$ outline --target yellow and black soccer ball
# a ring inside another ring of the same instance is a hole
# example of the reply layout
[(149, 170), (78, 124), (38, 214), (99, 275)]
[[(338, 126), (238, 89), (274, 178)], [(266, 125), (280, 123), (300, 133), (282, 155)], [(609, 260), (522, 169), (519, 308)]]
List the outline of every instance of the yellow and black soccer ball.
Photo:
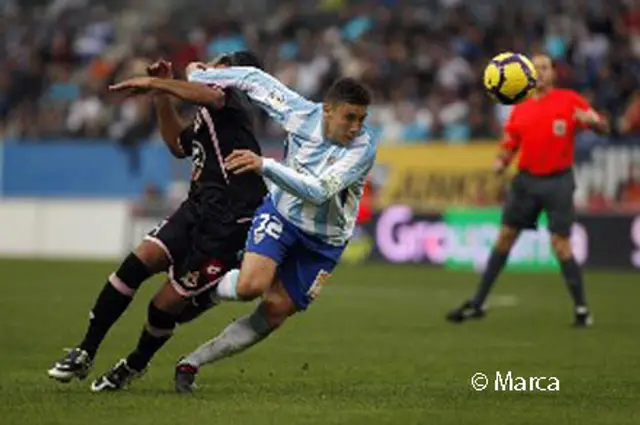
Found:
[(528, 98), (534, 93), (537, 79), (537, 73), (535, 67), (530, 59), (526, 56), (521, 54), (510, 52), (505, 52), (494, 57), (485, 68), (483, 81), (486, 92), (493, 100), (502, 104), (510, 105), (519, 103)]

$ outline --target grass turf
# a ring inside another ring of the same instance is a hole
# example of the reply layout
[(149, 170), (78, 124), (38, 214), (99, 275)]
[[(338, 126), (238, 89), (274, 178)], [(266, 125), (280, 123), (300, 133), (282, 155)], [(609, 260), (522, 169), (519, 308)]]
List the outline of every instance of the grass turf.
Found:
[[(250, 305), (226, 304), (211, 311), (197, 321), (182, 328), (153, 361), (147, 375), (120, 394), (90, 394), (90, 380), (63, 385), (49, 379), (45, 371), (63, 354), (61, 348), (75, 345), (84, 331), (90, 307), (114, 264), (100, 263), (4, 260), (0, 262), (0, 275), (4, 288), (0, 303), (0, 318), (4, 324), (0, 341), (0, 399), (2, 424), (129, 425), (200, 424), (453, 424), (640, 424), (640, 345), (636, 307), (640, 292), (637, 275), (617, 273), (587, 273), (587, 293), (596, 321), (593, 329), (579, 330), (571, 329), (572, 314), (569, 297), (559, 275), (506, 274), (498, 281), (493, 299), (497, 305), (484, 320), (455, 326), (444, 321), (445, 312), (471, 294), (477, 276), (415, 266), (342, 266), (309, 312), (294, 318), (272, 337), (245, 353), (201, 370), (198, 393), (187, 397), (172, 393), (173, 364), (176, 358), (218, 333), (230, 320), (250, 310)], [(144, 319), (149, 298), (161, 280), (155, 279), (140, 290), (129, 311), (112, 330), (99, 353), (91, 379), (133, 349)], [(493, 376), (497, 370), (520, 376), (556, 376), (560, 381), (559, 392), (495, 392), (492, 387), (480, 393), (470, 387), (470, 376), (479, 371)]]

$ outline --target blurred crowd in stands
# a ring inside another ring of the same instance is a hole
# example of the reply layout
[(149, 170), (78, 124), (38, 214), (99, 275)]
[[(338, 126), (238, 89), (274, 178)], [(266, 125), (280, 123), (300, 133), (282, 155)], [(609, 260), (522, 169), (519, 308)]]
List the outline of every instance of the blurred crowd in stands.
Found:
[[(622, 116), (629, 106), (640, 78), (640, 1), (586, 0), (520, 2), (511, 0), (424, 0), (420, 1), (376, 0), (351, 2), (339, 0), (236, 0), (220, 1), (114, 0), (107, 2), (87, 0), (0, 0), (0, 132), (5, 139), (110, 139), (133, 145), (156, 136), (153, 110), (147, 97), (115, 98), (104, 90), (112, 82), (143, 73), (150, 62), (161, 57), (172, 61), (179, 79), (187, 62), (208, 59), (225, 52), (248, 48), (261, 54), (269, 72), (305, 96), (317, 100), (336, 76), (349, 75), (363, 79), (374, 90), (376, 102), (370, 117), (386, 143), (428, 143), (436, 139), (456, 143), (497, 137), (509, 108), (493, 105), (482, 92), (481, 74), (487, 61), (496, 53), (507, 50), (529, 53), (534, 49), (546, 49), (557, 60), (560, 85), (578, 89), (602, 111), (614, 118)], [(276, 139), (281, 131), (264, 118), (259, 125), (261, 137)], [(640, 114), (628, 113), (629, 117), (638, 122)]]

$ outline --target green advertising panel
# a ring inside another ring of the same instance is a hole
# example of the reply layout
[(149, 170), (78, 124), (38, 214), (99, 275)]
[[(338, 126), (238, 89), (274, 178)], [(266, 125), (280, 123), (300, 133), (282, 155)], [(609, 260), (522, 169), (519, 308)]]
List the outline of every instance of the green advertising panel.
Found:
[[(485, 265), (499, 232), (501, 217), (501, 208), (464, 208), (447, 210), (444, 216), (449, 233), (448, 238), (447, 256), (445, 266), (452, 269), (481, 269)], [(526, 231), (522, 233), (511, 253), (506, 268), (511, 270), (542, 271), (548, 271), (557, 270), (558, 264), (553, 254), (550, 242), (550, 236), (546, 227), (547, 218), (544, 214), (540, 217), (538, 230)]]

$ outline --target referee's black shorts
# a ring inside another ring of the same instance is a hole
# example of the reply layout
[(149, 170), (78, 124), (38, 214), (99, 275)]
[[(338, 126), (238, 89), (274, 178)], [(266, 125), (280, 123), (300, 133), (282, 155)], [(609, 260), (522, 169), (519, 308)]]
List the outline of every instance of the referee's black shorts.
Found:
[(543, 176), (534, 175), (522, 170), (513, 179), (503, 211), (502, 224), (520, 230), (536, 229), (539, 217), (542, 211), (547, 213), (549, 232), (562, 237), (569, 237), (575, 218), (575, 211), (573, 199), (575, 188), (575, 181), (572, 168), (560, 172)]

